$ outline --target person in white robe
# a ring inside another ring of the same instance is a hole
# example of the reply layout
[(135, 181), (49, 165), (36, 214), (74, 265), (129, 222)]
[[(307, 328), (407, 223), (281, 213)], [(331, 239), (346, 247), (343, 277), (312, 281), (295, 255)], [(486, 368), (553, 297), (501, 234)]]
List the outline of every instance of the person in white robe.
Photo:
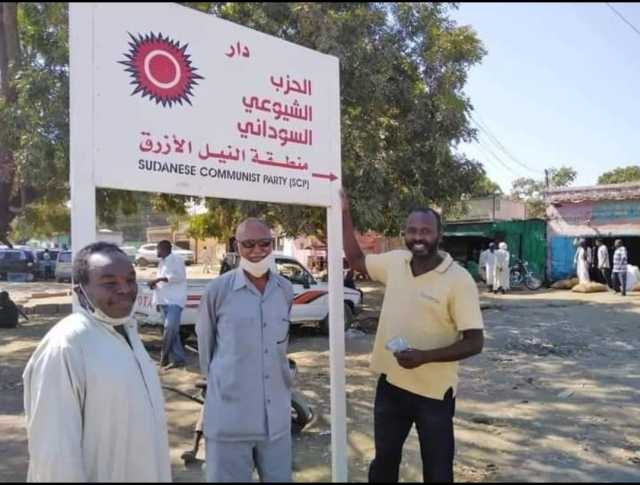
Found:
[(495, 260), (494, 283), (493, 285), (494, 293), (502, 292), (504, 295), (510, 288), (510, 271), (509, 267), (510, 259), (510, 255), (507, 244), (505, 242), (501, 242), (498, 249), (495, 254)]
[(580, 284), (589, 283), (591, 280), (589, 274), (589, 261), (587, 247), (587, 242), (583, 238), (580, 242), (574, 258), (574, 264), (576, 267), (577, 276)]
[(496, 257), (495, 255), (496, 247), (495, 243), (491, 242), (484, 258), (485, 281), (487, 286), (490, 288), (492, 288), (494, 284), (495, 274), (495, 269)]
[(136, 321), (131, 317), (137, 293), (135, 271), (124, 253), (115, 245), (108, 243), (94, 243), (82, 249), (74, 260), (74, 288), (82, 309), (58, 322), (45, 336), (31, 357), (23, 373), (25, 411), (28, 441), (29, 465), (27, 482), (171, 482), (171, 473), (168, 438), (163, 394), (156, 367), (146, 351), (138, 334)]

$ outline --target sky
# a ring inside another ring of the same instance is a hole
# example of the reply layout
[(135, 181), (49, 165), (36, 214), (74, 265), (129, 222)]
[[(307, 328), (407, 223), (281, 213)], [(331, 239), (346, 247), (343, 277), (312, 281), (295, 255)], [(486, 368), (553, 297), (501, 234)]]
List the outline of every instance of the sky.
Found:
[(512, 180), (519, 177), (544, 178), (544, 169), (568, 165), (579, 172), (574, 186), (594, 185), (601, 174), (619, 166), (640, 165), (640, 4), (611, 3), (639, 32), (633, 30), (604, 3), (461, 3), (452, 16), (459, 24), (472, 26), (488, 52), (480, 64), (471, 67), (465, 91), (474, 108), (470, 116), (483, 128), (478, 130), (479, 143), (460, 144), (458, 150), (483, 163), (489, 177), (500, 185), (503, 191), (509, 192)]

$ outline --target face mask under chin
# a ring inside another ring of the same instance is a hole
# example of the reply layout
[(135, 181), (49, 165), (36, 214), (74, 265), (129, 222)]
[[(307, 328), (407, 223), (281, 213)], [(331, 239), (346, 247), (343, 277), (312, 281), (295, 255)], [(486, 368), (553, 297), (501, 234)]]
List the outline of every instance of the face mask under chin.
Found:
[(132, 307), (128, 315), (119, 318), (111, 317), (105, 313), (94, 304), (88, 296), (82, 285), (78, 285), (86, 301), (84, 307), (86, 311), (98, 320), (112, 326), (123, 325), (130, 322), (132, 320), (135, 309), (135, 303)]
[(272, 253), (257, 262), (252, 262), (242, 256), (240, 260), (239, 267), (253, 276), (259, 278), (263, 276), (270, 270), (275, 271), (275, 259)]

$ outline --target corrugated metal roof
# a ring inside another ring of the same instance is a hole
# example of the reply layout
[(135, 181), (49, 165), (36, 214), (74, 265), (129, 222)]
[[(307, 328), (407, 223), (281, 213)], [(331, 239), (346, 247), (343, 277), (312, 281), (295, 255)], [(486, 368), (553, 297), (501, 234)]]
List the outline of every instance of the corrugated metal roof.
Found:
[(562, 202), (580, 203), (584, 201), (623, 200), (633, 200), (640, 199), (640, 182), (633, 182), (631, 183), (602, 185), (582, 187), (568, 187), (551, 189), (544, 192), (546, 201), (550, 204)]

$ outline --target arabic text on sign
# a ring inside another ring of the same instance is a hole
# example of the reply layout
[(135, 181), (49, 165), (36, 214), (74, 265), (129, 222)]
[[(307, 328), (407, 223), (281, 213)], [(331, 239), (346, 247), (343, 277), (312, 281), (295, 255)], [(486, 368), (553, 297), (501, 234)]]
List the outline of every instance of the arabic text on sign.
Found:
[(275, 114), (275, 119), (278, 120), (288, 121), (293, 118), (304, 121), (312, 121), (312, 107), (306, 104), (303, 109), (296, 99), (291, 105), (275, 102), (269, 99), (261, 99), (256, 96), (251, 96), (248, 100), (245, 95), (242, 100), (246, 112), (251, 114), (253, 109)]
[(240, 133), (242, 138), (246, 138), (250, 135), (266, 138), (279, 140), (282, 147), (289, 143), (294, 143), (312, 146), (312, 130), (306, 129), (303, 131), (299, 131), (284, 128), (278, 129), (274, 126), (268, 125), (266, 121), (257, 119), (255, 123), (250, 121), (244, 123), (240, 122), (237, 123), (237, 128)]
[(240, 42), (236, 42), (235, 46), (234, 44), (230, 45), (230, 50), (224, 55), (231, 58), (236, 56), (250, 57), (250, 53), (247, 46), (241, 46)]
[(312, 92), (311, 90), (312, 88), (311, 81), (306, 79), (301, 82), (294, 80), (288, 75), (286, 75), (286, 79), (281, 76), (279, 78), (272, 75), (270, 78), (271, 83), (275, 88), (278, 93), (282, 90), (285, 95), (291, 92), (308, 95), (311, 96)]

